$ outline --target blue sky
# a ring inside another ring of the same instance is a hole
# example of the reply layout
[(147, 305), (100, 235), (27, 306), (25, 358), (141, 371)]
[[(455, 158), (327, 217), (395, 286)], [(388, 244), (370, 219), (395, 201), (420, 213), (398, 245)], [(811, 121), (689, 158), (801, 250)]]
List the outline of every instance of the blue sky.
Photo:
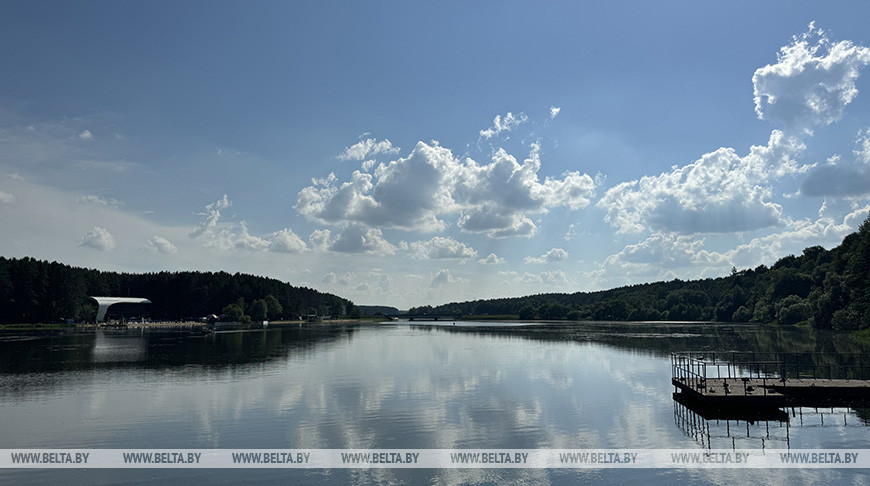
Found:
[(811, 245), (836, 246), (870, 211), (870, 119), (867, 2), (728, 2), (726, 6), (694, 2), (438, 2), (153, 2), (2, 2), (0, 10), (0, 222), (0, 255), (55, 260), (74, 265), (121, 271), (223, 270), (263, 275), (341, 295), (358, 303), (406, 307), (470, 299), (595, 290), (662, 279), (715, 277), (774, 261)]

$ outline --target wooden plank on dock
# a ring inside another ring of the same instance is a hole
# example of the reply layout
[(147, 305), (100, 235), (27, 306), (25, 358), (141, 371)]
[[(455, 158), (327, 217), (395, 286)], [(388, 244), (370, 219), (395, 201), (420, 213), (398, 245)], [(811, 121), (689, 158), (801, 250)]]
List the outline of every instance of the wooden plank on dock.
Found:
[(787, 400), (786, 395), (772, 387), (775, 380), (728, 378), (718, 378), (691, 382), (683, 379), (675, 378), (671, 381), (681, 392), (686, 393), (697, 400), (707, 403), (714, 403), (722, 405), (750, 405), (763, 403), (769, 405), (785, 404)]
[(788, 379), (783, 381), (778, 381), (774, 389), (786, 395), (796, 397), (819, 398), (842, 398), (865, 399), (870, 398), (870, 380), (823, 379)]
[(681, 391), (697, 400), (710, 404), (729, 405), (740, 405), (775, 404), (783, 406), (807, 400), (825, 400), (846, 399), (863, 400), (870, 399), (870, 380), (818, 379), (788, 379), (784, 380), (773, 378), (714, 378), (703, 380), (688, 380), (674, 377), (671, 383)]

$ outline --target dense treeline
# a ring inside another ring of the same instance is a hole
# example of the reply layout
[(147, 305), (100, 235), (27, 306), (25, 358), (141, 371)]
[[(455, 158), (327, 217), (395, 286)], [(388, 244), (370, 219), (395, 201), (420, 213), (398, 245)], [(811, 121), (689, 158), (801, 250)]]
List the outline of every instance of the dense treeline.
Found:
[(819, 246), (806, 248), (800, 256), (791, 255), (781, 259), (773, 267), (760, 266), (754, 269), (739, 271), (734, 269), (729, 277), (692, 281), (679, 280), (638, 285), (591, 293), (545, 294), (516, 298), (453, 303), (435, 307), (425, 306), (408, 310), (410, 314), (459, 315), (513, 315), (523, 319), (622, 320), (692, 320), (794, 324), (809, 324), (817, 328), (852, 329), (870, 329), (870, 217), (861, 224), (858, 232), (848, 235), (838, 247), (828, 251)]
[(399, 309), (394, 307), (388, 306), (372, 306), (360, 305), (358, 307), (362, 315), (373, 316), (377, 314), (388, 315), (396, 315), (400, 313)]
[(142, 274), (117, 273), (72, 267), (61, 263), (40, 261), (31, 258), (11, 259), (0, 257), (0, 323), (54, 323), (72, 319), (78, 322), (93, 321), (98, 306), (87, 296), (143, 297), (152, 301), (150, 316), (156, 320), (180, 320), (235, 311), (259, 319), (293, 319), (312, 313), (335, 316), (356, 315), (358, 311), (352, 302), (330, 294), (321, 293), (312, 289), (296, 287), (273, 279), (237, 273), (233, 275), (225, 272), (166, 272)]

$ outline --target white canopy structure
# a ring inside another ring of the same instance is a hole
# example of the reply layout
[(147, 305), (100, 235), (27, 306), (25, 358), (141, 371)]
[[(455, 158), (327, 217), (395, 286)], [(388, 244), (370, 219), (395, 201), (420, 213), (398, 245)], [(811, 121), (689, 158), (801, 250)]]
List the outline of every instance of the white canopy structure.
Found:
[(98, 305), (98, 310), (96, 318), (97, 323), (104, 320), (108, 311), (109, 307), (115, 304), (151, 304), (150, 300), (142, 298), (124, 297), (100, 297), (90, 296), (90, 298), (96, 301)]

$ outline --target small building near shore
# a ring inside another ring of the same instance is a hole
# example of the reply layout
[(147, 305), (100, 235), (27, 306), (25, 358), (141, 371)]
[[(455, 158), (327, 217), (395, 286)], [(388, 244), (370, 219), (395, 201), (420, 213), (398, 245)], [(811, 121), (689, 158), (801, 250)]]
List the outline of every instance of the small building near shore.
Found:
[(121, 320), (135, 318), (144, 318), (150, 314), (150, 307), (151, 301), (147, 299), (135, 297), (100, 297), (90, 296), (89, 298), (97, 302), (98, 308), (96, 318), (96, 322), (104, 322), (111, 319), (116, 319)]

